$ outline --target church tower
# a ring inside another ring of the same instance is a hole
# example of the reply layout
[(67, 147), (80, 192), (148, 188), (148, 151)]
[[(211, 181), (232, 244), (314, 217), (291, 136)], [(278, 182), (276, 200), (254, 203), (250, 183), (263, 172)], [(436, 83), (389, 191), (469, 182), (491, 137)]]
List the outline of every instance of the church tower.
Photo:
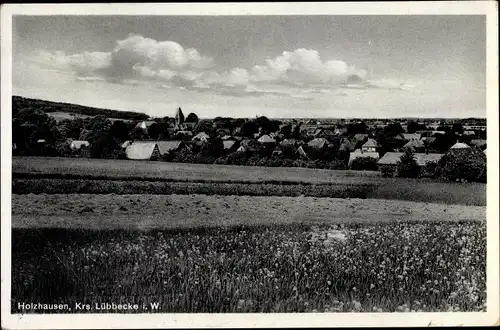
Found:
[(180, 107), (179, 106), (177, 113), (175, 117), (176, 119), (176, 124), (179, 125), (183, 124), (184, 123), (184, 119), (185, 119), (182, 111)]

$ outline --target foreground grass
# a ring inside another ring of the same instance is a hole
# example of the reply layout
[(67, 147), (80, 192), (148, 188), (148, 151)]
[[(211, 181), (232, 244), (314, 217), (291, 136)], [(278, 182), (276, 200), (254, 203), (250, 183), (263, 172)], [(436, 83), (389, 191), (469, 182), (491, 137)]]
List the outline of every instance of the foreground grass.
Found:
[(459, 222), (419, 223), (401, 222), (357, 225), (314, 226), (292, 225), (276, 227), (243, 227), (139, 232), (135, 231), (84, 231), (28, 229), (13, 230), (12, 273), (12, 311), (17, 312), (17, 302), (73, 303), (80, 302), (93, 304), (98, 302), (139, 303), (159, 302), (159, 312), (331, 312), (362, 311), (366, 312), (421, 311), (485, 311), (485, 286), (486, 224), (481, 222)]

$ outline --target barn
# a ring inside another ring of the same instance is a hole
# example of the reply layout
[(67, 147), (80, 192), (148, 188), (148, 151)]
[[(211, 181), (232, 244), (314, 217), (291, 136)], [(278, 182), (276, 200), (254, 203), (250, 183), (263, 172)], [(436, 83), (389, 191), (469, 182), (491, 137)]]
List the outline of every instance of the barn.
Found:
[(157, 142), (143, 141), (139, 142), (134, 142), (128, 146), (125, 150), (127, 158), (133, 160), (155, 160), (159, 159), (161, 155)]
[[(414, 156), (418, 166), (422, 167), (426, 165), (427, 162), (438, 162), (445, 154), (429, 153), (415, 153)], [(381, 158), (380, 158), (377, 164), (380, 166), (385, 165), (393, 166), (397, 166), (397, 163), (400, 159), (403, 154), (402, 152), (388, 152)]]

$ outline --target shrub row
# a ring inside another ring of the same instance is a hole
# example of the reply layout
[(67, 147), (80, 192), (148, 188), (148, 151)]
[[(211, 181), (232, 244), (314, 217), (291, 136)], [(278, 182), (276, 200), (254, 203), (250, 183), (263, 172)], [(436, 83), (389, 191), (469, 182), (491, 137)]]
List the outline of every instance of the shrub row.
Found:
[(323, 184), (319, 185), (309, 184), (283, 185), (275, 184), (257, 184), (223, 183), (217, 182), (207, 183), (185, 182), (155, 182), (133, 181), (89, 180), (59, 179), (14, 179), (12, 189), (13, 194), (38, 194), (42, 193), (53, 194), (67, 194), (71, 193), (86, 194), (192, 194), (219, 195), (276, 196), (301, 196), (347, 198), (366, 198), (369, 192), (374, 189), (374, 185), (366, 184), (355, 185), (337, 184)]
[[(314, 185), (332, 185), (332, 182), (322, 182), (316, 183), (304, 181), (282, 180), (260, 180), (256, 181), (240, 180), (210, 180), (186, 178), (187, 179), (177, 178), (172, 178), (153, 176), (134, 176), (112, 175), (77, 174), (71, 173), (20, 173), (12, 172), (12, 179), (29, 180), (29, 179), (38, 180), (49, 179), (60, 180), (79, 180), (102, 181), (122, 181), (137, 182), (144, 181), (148, 182), (179, 183), (191, 183), (210, 184), (214, 183), (237, 184), (242, 184), (246, 185), (250, 184), (265, 185), (283, 185), (288, 186), (305, 185), (303, 186)], [(356, 175), (344, 175), (347, 177), (353, 177)]]

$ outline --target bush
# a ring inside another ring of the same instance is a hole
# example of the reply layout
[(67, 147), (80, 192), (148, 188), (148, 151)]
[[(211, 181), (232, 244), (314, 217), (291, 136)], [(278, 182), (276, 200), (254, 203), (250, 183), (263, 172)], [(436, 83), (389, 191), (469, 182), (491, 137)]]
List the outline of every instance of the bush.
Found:
[(356, 158), (351, 162), (350, 167), (353, 170), (372, 170), (376, 171), (378, 168), (377, 164), (378, 160), (372, 157), (363, 157), (361, 158)]
[(436, 173), (438, 176), (448, 180), (457, 181), (482, 182), (486, 182), (486, 157), (483, 152), (477, 150), (472, 148), (463, 149), (451, 150), (441, 158), (436, 169)]
[(437, 176), (438, 176), (436, 172), (437, 166), (438, 165), (437, 162), (428, 161), (425, 165), (421, 170), (420, 176), (422, 177), (429, 178), (437, 178)]
[(380, 167), (380, 171), (383, 177), (394, 177), (396, 170), (397, 169), (393, 166), (389, 165), (381, 165)]
[(397, 173), (399, 177), (414, 178), (419, 177), (420, 169), (414, 157), (413, 152), (409, 149), (405, 149), (405, 152), (397, 163)]

